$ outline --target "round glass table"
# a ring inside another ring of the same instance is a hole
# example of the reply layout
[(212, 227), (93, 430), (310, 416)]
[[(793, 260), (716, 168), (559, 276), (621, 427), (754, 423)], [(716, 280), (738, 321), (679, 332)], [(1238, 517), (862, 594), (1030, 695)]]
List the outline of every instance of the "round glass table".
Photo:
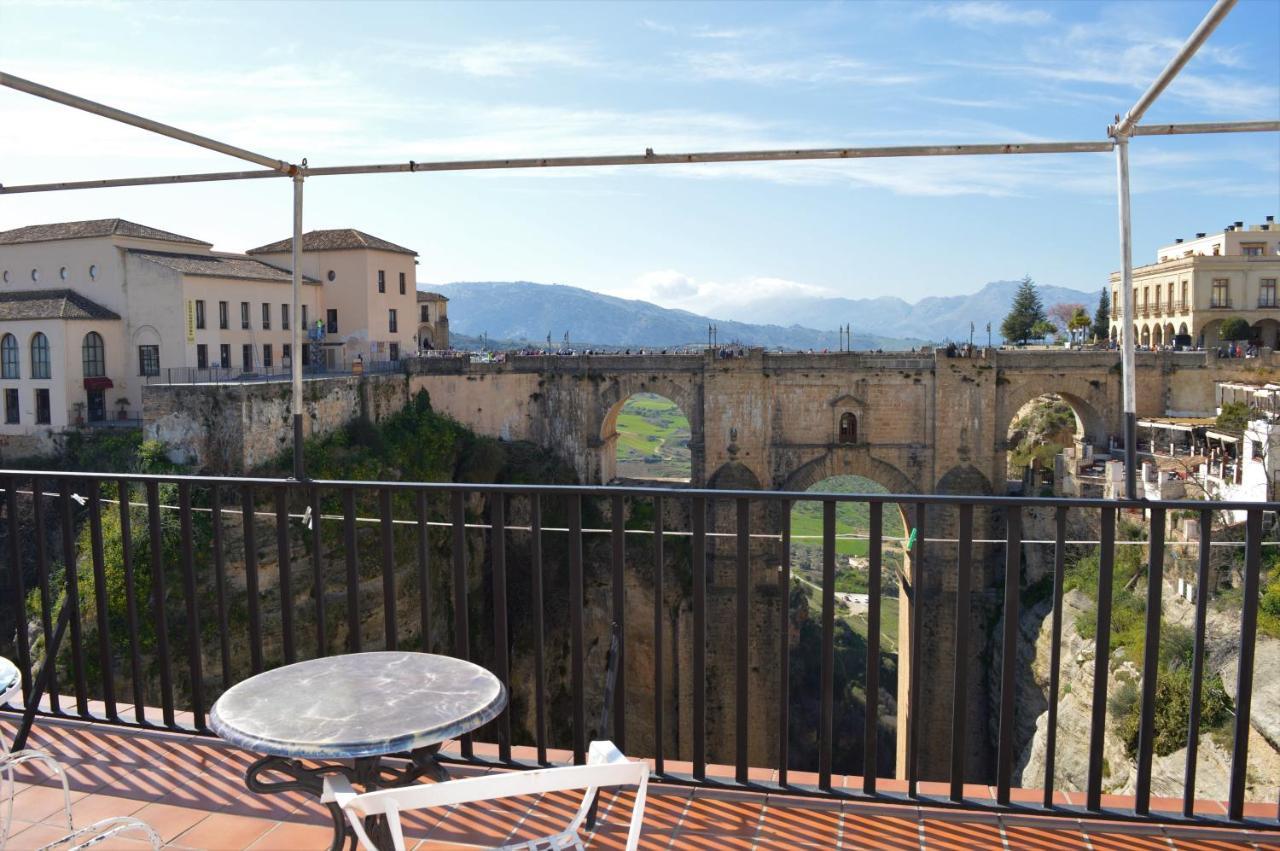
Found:
[[(341, 773), (366, 790), (409, 784), (425, 776), (441, 781), (449, 778), (435, 758), (442, 743), (474, 730), (501, 714), (507, 702), (506, 689), (494, 675), (477, 665), (453, 657), (411, 652), (379, 651), (308, 660), (258, 674), (229, 688), (210, 709), (210, 729), (229, 743), (264, 755), (245, 770), (248, 789), (264, 794), (300, 791), (321, 795), (324, 775)], [(335, 833), (331, 850), (338, 851), (350, 834), (338, 806), (330, 804)], [(402, 754), (407, 762), (400, 767), (383, 766), (382, 757)]]

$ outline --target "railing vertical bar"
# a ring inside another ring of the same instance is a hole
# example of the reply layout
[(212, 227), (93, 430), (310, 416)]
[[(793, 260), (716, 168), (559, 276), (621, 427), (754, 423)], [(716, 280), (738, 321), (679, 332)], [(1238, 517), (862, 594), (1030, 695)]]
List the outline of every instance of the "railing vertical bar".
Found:
[(1055, 539), (1051, 629), (1050, 670), (1050, 685), (1046, 734), (1044, 789), (1043, 805), (1046, 809), (1054, 807), (1055, 768), (1057, 727), (1057, 714), (1060, 686), (1060, 670), (1062, 619), (1062, 602), (1065, 573), (1065, 552), (1067, 508), (1061, 506), (1055, 509)]
[(1184, 782), (1183, 814), (1187, 818), (1194, 817), (1195, 791), (1200, 723), (1201, 718), (1207, 610), (1210, 581), (1212, 530), (1213, 511), (1206, 509), (1199, 511), (1199, 544), (1194, 626), (1193, 630), (1194, 642), (1193, 648), (1188, 732)]
[(1086, 808), (1095, 812), (1101, 809), (1101, 785), (1103, 769), (1107, 692), (1109, 673), (1110, 638), (1115, 546), (1116, 508), (1105, 507), (1100, 510), (1100, 541), (1094, 671), (1089, 750), (1089, 764), (1086, 788)]
[(653, 540), (654, 546), (653, 584), (654, 592), (653, 626), (654, 666), (653, 713), (655, 774), (660, 776), (665, 773), (664, 754), (664, 705), (665, 689), (664, 666), (664, 629), (666, 625), (664, 591), (664, 502), (662, 496), (653, 496), (654, 518)]
[(1019, 603), (1021, 572), (1021, 540), (1022, 520), (1021, 507), (1015, 505), (1007, 508), (1007, 531), (1005, 585), (1003, 616), (1004, 622), (1001, 653), (1001, 689), (997, 761), (997, 803), (1006, 806), (1010, 803), (1010, 790), (1013, 768), (1014, 724), (1017, 659), (1017, 643), (1019, 632)]
[(1148, 815), (1150, 810), (1151, 767), (1154, 750), (1156, 688), (1158, 673), (1166, 511), (1162, 508), (1150, 508), (1148, 576), (1144, 653), (1137, 762), (1137, 775), (1134, 810), (1137, 815)]
[[(468, 588), (466, 541), (466, 494), (461, 491), (454, 491), (451, 500), (451, 519), (453, 579), (454, 656), (470, 661), (469, 633)], [(466, 733), (461, 739), (461, 755), (468, 760), (473, 756), (473, 737)]]
[(906, 750), (908, 795), (913, 798), (918, 794), (918, 755), (920, 736), (918, 719), (922, 713), (914, 709), (920, 698), (920, 664), (916, 663), (917, 655), (922, 644), (923, 627), (921, 611), (924, 603), (923, 592), (924, 547), (926, 508), (925, 503), (916, 503), (914, 510), (914, 524), (910, 557), (912, 566), (911, 576), (910, 603), (909, 691), (910, 697), (907, 709), (907, 746)]
[(881, 578), (883, 543), (883, 503), (873, 502), (869, 506), (867, 655), (866, 668), (866, 704), (864, 726), (863, 792), (868, 795), (876, 794), (878, 767), (878, 718), (879, 696), (881, 606)]
[(315, 605), (317, 658), (328, 656), (328, 630), (326, 604), (326, 588), (324, 572), (323, 542), (320, 493), (318, 488), (313, 487), (308, 490), (308, 501), (311, 507), (311, 543), (313, 591)]
[[(216, 613), (219, 633), (222, 686), (224, 690), (232, 685), (230, 639), (224, 547), (223, 510), (221, 487), (215, 483), (210, 488), (211, 525), (216, 601)], [(122, 522), (125, 515), (122, 509)], [(129, 540), (126, 532), (125, 541)]]
[(534, 641), (535, 691), (535, 738), (538, 764), (547, 764), (547, 743), (545, 670), (544, 605), (541, 496), (535, 493), (530, 495), (530, 516), (531, 536), (530, 541), (531, 581)]
[(789, 677), (790, 645), (789, 640), (790, 628), (789, 605), (791, 578), (791, 501), (785, 499), (780, 503), (781, 541), (780, 564), (778, 575), (779, 623), (778, 690), (779, 697), (778, 712), (778, 732), (777, 781), (780, 786), (786, 786), (788, 781), (789, 743), (790, 724), (789, 713), (790, 686)]
[[(122, 479), (117, 484), (119, 499), (119, 515), (121, 534), (121, 553), (123, 565), (130, 660), (130, 670), (133, 701), (133, 712), (136, 723), (145, 724), (145, 698), (141, 656), (138, 608), (132, 534), (132, 483)], [(37, 509), (35, 516), (37, 528), (43, 528), (42, 519), (40, 491), (33, 483)], [(37, 537), (37, 557), (42, 577), (44, 573), (43, 535)], [(56, 686), (50, 678), (49, 695), (56, 695)]]
[[(613, 622), (618, 634), (617, 656), (615, 660), (616, 678), (612, 709), (612, 741), (625, 754), (626, 707), (626, 623), (625, 572), (626, 547), (625, 504), (623, 497), (619, 495), (611, 499), (612, 528), (611, 532), (612, 592)], [(601, 730), (598, 735), (605, 736), (607, 731)]]
[(380, 570), (382, 581), (383, 605), (384, 646), (388, 650), (396, 650), (398, 645), (396, 602), (396, 588), (394, 540), (394, 531), (392, 511), (392, 497), (390, 489), (382, 488), (378, 494), (380, 522), (380, 539), (381, 549)]
[(152, 614), (156, 633), (161, 695), (163, 725), (170, 729), (176, 728), (175, 719), (168, 630), (167, 625), (165, 567), (163, 557), (162, 525), (160, 511), (159, 486), (157, 480), (148, 480), (146, 484), (152, 593)]
[(585, 682), (585, 643), (583, 614), (584, 594), (582, 518), (582, 496), (575, 493), (568, 497), (569, 521), (569, 563), (571, 642), (571, 681), (574, 764), (580, 765), (585, 763), (586, 749), (585, 709), (584, 701)]
[(750, 501), (740, 497), (736, 502), (736, 636), (735, 709), (736, 781), (742, 784), (748, 783), (748, 771), (749, 631), (748, 627), (750, 584)]
[(292, 664), (296, 659), (293, 616), (294, 598), (292, 583), (292, 570), (289, 534), (288, 489), (284, 487), (275, 488), (275, 509), (276, 541), (281, 612), (282, 646), (285, 664)]
[(80, 614), (78, 562), (75, 546), (74, 521), (71, 495), (73, 483), (71, 479), (62, 479), (60, 493), (62, 545), (66, 591), (64, 605), (69, 607), (74, 688), (78, 715), (88, 718), (87, 689), (83, 652), (81, 618)]
[[(506, 560), (506, 495), (501, 493), (491, 494), (491, 517), (490, 546), (493, 575), (493, 603), (494, 623), (495, 673), (509, 693), (511, 687), (509, 657), (507, 581)], [(511, 714), (507, 707), (497, 719), (499, 758), (505, 763), (511, 760)]]
[(822, 542), (822, 595), (821, 628), (822, 640), (819, 699), (820, 712), (819, 731), (819, 771), (818, 784), (821, 789), (830, 790), (833, 758), (834, 714), (834, 635), (836, 502), (829, 499), (823, 501)]
[(1242, 606), (1240, 622), (1239, 654), (1235, 700), (1235, 715), (1228, 801), (1228, 819), (1236, 821), (1243, 819), (1244, 801), (1248, 761), (1248, 738), (1252, 723), (1251, 712), (1260, 575), (1260, 547), (1262, 536), (1262, 510), (1250, 508), (1246, 514), (1246, 539)]
[(253, 486), (246, 483), (241, 488), (241, 501), (243, 540), (243, 546), (249, 626), (249, 641), (252, 673), (257, 674), (263, 670), (263, 644), (256, 535), (255, 499)]
[(415, 495), (415, 504), (417, 519), (417, 578), (419, 589), (419, 624), (422, 652), (432, 652), (431, 635), (430, 543), (430, 533), (427, 494), (425, 490), (418, 490)]
[(706, 523), (707, 503), (705, 498), (695, 496), (691, 501), (693, 608), (692, 667), (693, 703), (692, 733), (693, 741), (693, 775), (695, 779), (706, 780), (706, 734), (705, 730), (706, 696)]
[[(34, 681), (27, 628), (26, 596), (21, 551), (21, 526), (18, 513), (17, 480), (10, 475), (2, 482), (6, 493), (7, 537), (9, 566), (12, 573), (14, 618), (18, 653), (18, 665), (24, 697), (29, 701)], [(38, 538), (44, 534), (44, 528), (38, 524), (33, 528), (33, 537)], [(33, 502), (38, 503), (40, 499), (39, 492), (33, 485)], [(50, 634), (46, 628), (45, 635)]]
[(204, 730), (206, 726), (203, 687), (201, 632), (196, 588), (191, 495), (191, 483), (184, 481), (178, 484), (181, 561), (183, 580), (183, 590), (187, 621), (188, 665), (193, 723), (195, 730)]
[(955, 648), (953, 682), (951, 742), (950, 799), (956, 802), (963, 802), (963, 789), (965, 777), (966, 737), (968, 701), (967, 677), (969, 664), (970, 597), (973, 535), (973, 505), (965, 504), (958, 507), (958, 537), (955, 624)]
[(362, 652), (362, 634), (359, 597), (360, 593), (360, 581), (357, 544), (355, 494), (354, 489), (347, 487), (342, 490), (344, 551), (346, 574), (346, 599), (348, 630), (348, 644), (349, 652)]

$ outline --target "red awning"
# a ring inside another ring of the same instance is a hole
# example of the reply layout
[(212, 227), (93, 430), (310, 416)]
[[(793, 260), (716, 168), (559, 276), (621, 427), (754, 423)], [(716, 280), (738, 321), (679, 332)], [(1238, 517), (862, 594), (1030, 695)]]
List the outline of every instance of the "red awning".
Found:
[(107, 377), (85, 377), (84, 384), (85, 389), (90, 391), (110, 389), (114, 387), (112, 380)]

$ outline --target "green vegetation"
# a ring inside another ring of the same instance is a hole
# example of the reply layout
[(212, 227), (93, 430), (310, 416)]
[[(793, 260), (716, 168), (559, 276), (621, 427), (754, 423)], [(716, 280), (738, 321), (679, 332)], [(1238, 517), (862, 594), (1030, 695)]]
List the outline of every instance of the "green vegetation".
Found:
[(691, 475), (691, 456), (689, 446), (691, 431), (688, 419), (672, 401), (652, 393), (638, 393), (626, 400), (617, 418), (617, 474), (624, 478), (662, 478), (689, 479)]
[(1221, 406), (1220, 410), (1215, 422), (1217, 428), (1226, 431), (1241, 433), (1245, 430), (1249, 421), (1260, 416), (1256, 410), (1243, 402), (1230, 402)]
[(1020, 471), (1035, 461), (1043, 468), (1052, 468), (1055, 456), (1073, 442), (1077, 426), (1075, 414), (1071, 407), (1054, 394), (1036, 399), (1029, 409), (1013, 422), (1010, 434), (1011, 439), (1008, 460), (1010, 471), (1020, 475)]
[[(1156, 687), (1154, 749), (1159, 756), (1172, 753), (1185, 745), (1189, 718), (1193, 637), (1190, 630), (1174, 624), (1161, 624)], [(1116, 546), (1112, 588), (1112, 618), (1109, 638), (1111, 650), (1141, 668), (1145, 642), (1146, 602), (1143, 589), (1146, 569), (1145, 547), (1130, 545)], [(1110, 713), (1131, 757), (1137, 752), (1140, 705), (1140, 694), (1136, 683), (1126, 682), (1120, 686), (1110, 701)], [(1219, 675), (1206, 676), (1202, 692), (1201, 733), (1217, 731), (1230, 722), (1232, 705)], [(1078, 589), (1097, 602), (1099, 571), (1098, 555), (1090, 553), (1068, 567), (1064, 583), (1065, 590)], [(1117, 530), (1117, 541), (1141, 541), (1145, 539), (1145, 528), (1122, 521)], [(1096, 637), (1096, 615), (1092, 612), (1078, 617), (1075, 627), (1084, 638)]]
[(1092, 333), (1095, 339), (1101, 341), (1108, 340), (1110, 335), (1110, 308), (1111, 310), (1109, 291), (1107, 287), (1102, 287), (1100, 296), (1093, 320)]
[(1249, 323), (1244, 317), (1232, 316), (1223, 320), (1219, 330), (1219, 338), (1228, 341), (1239, 341), (1249, 339), (1252, 333)]
[(1043, 328), (1048, 323), (1042, 302), (1031, 276), (1026, 276), (1022, 281), (1016, 294), (1010, 311), (1002, 323), (1000, 329), (1003, 336), (1008, 342), (1025, 343), (1030, 339), (1052, 331), (1052, 325), (1047, 331)]

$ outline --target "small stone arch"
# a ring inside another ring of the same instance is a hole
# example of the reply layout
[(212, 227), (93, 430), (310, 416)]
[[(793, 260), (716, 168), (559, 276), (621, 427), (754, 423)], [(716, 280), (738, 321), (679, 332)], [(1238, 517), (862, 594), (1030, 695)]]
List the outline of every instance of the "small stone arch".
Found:
[(417, 338), (419, 350), (430, 350), (435, 348), (433, 333), (433, 327), (429, 324), (423, 324), (418, 327)]
[(739, 461), (730, 461), (720, 466), (708, 479), (707, 487), (711, 489), (726, 490), (757, 490), (761, 489), (760, 479), (751, 468)]
[(793, 471), (780, 477), (779, 490), (791, 492), (805, 491), (813, 485), (828, 478), (844, 475), (855, 475), (878, 482), (894, 494), (908, 494), (919, 493), (920, 489), (910, 478), (894, 465), (873, 457), (864, 447), (859, 449), (827, 452), (805, 463)]
[(1163, 327), (1157, 323), (1152, 330), (1151, 337), (1151, 344), (1156, 347), (1159, 347), (1163, 345)]
[(851, 411), (846, 411), (840, 414), (837, 437), (838, 443), (843, 444), (856, 444), (858, 441), (858, 428), (857, 415)]
[(1141, 336), (1139, 337), (1140, 345), (1147, 347), (1151, 345), (1151, 338), (1150, 329), (1144, 326), (1141, 330)]

